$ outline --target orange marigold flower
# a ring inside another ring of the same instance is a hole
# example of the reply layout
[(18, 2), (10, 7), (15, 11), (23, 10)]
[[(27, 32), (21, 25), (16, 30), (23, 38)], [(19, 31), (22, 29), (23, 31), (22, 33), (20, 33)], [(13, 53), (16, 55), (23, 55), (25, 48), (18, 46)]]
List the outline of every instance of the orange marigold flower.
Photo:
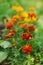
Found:
[(33, 31), (35, 30), (35, 28), (33, 24), (28, 25), (26, 24), (21, 24), (23, 23), (19, 24), (20, 28), (22, 28), (26, 30)]
[(11, 18), (14, 19), (16, 22), (16, 20), (20, 20), (20, 19), (19, 15), (16, 15)]
[(28, 40), (32, 39), (32, 34), (31, 34), (27, 32), (26, 32), (22, 34), (21, 33), (21, 38), (24, 40)]
[(13, 35), (10, 33), (6, 35), (5, 34), (5, 39), (9, 38)]
[(23, 8), (20, 6), (14, 5), (16, 6), (12, 6), (12, 10), (15, 10), (19, 12), (23, 11)]
[(9, 22), (9, 23), (13, 23), (12, 24), (16, 21), (12, 18)]
[(12, 23), (8, 23), (6, 26), (7, 29), (9, 29), (13, 27), (13, 24)]
[(30, 24), (27, 29), (27, 30), (32, 31), (36, 30), (35, 29), (34, 25), (32, 24)]
[(22, 47), (22, 52), (27, 53), (25, 54), (30, 54), (32, 50), (32, 46), (29, 44), (26, 45)]
[(26, 29), (27, 25), (28, 24), (21, 24), (23, 23), (19, 24), (19, 27), (22, 28)]
[(24, 11), (23, 10), (23, 9), (20, 5), (18, 8), (17, 6), (17, 11), (20, 12)]
[(15, 30), (11, 30), (6, 36), (5, 34), (5, 38), (9, 38), (13, 36), (14, 36), (15, 32)]
[(9, 29), (13, 27), (15, 21), (13, 20), (15, 19), (12, 19), (7, 23), (6, 28)]

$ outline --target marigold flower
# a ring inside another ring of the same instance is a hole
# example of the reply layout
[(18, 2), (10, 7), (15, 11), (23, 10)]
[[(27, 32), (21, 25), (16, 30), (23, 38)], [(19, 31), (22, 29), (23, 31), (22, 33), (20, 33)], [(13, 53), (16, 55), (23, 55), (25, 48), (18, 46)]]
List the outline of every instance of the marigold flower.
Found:
[(27, 28), (27, 24), (25, 24), (18, 22), (20, 28), (26, 29)]
[(5, 38), (9, 38), (13, 36), (14, 36), (15, 32), (15, 30), (11, 30), (6, 36), (5, 34)]
[(13, 23), (9, 22), (6, 26), (7, 29), (9, 29), (13, 27)]
[(27, 29), (27, 30), (32, 31), (36, 30), (35, 29), (34, 25), (32, 24), (30, 24)]
[(37, 19), (37, 17), (35, 13), (30, 12), (29, 14), (28, 12), (28, 16), (32, 18), (31, 19), (32, 21), (36, 21)]
[(23, 23), (19, 24), (19, 25), (20, 28), (24, 28), (24, 30), (27, 26), (27, 24), (21, 24)]
[(12, 10), (15, 10), (19, 12), (23, 11), (23, 8), (20, 6), (14, 5), (16, 6), (12, 6)]
[(27, 32), (26, 32), (22, 34), (21, 35), (22, 40), (31, 40), (32, 38), (32, 34), (31, 34)]
[(18, 15), (16, 15), (11, 18), (14, 19), (16, 22), (16, 20), (20, 20), (20, 16)]
[(17, 6), (17, 11), (20, 12), (24, 11), (23, 10), (23, 9), (20, 5), (18, 8)]
[(13, 24), (13, 23), (16, 21), (12, 18), (9, 22)]
[(19, 24), (19, 27), (25, 29), (25, 30), (34, 31), (35, 29), (34, 25), (32, 24), (26, 25), (28, 24), (21, 24), (23, 23)]
[(28, 16), (32, 18), (32, 17), (36, 17), (36, 14), (31, 12), (30, 13), (29, 11)]
[(29, 44), (26, 45), (22, 47), (22, 52), (27, 53), (25, 54), (30, 54), (32, 50), (32, 46)]
[(9, 29), (13, 27), (15, 21), (13, 20), (15, 19), (12, 19), (7, 23), (6, 28)]
[(38, 19), (36, 17), (32, 17), (32, 21), (36, 21)]

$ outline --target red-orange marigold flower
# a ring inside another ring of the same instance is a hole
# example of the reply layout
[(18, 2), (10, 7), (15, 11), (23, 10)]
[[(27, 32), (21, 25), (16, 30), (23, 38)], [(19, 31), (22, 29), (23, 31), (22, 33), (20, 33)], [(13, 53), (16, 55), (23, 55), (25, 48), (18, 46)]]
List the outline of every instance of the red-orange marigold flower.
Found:
[(11, 29), (13, 26), (15, 22), (15, 21), (16, 20), (12, 19), (7, 23), (6, 27), (7, 29)]
[(29, 15), (28, 16), (32, 17), (30, 18), (35, 17), (36, 19), (36, 14), (31, 12), (27, 14)]
[(36, 30), (35, 29), (34, 25), (32, 24), (30, 24), (27, 29), (27, 30), (32, 31)]
[(22, 52), (27, 53), (25, 54), (30, 54), (32, 50), (32, 46), (29, 44), (26, 45), (22, 47)]
[(13, 36), (14, 36), (15, 32), (15, 30), (11, 30), (9, 33), (9, 34), (6, 35), (5, 38), (9, 38)]
[(32, 34), (31, 34), (27, 32), (22, 34), (21, 33), (21, 38), (24, 40), (28, 40), (32, 39)]
[(9, 29), (13, 27), (13, 23), (9, 22), (6, 26), (7, 29)]

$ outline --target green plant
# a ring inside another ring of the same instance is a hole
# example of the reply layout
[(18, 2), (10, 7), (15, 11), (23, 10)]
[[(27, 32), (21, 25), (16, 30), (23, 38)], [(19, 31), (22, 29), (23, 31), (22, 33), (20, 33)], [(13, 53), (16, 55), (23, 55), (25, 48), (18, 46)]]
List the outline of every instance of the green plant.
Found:
[[(40, 21), (43, 20), (43, 17), (40, 17), (40, 12), (42, 12), (42, 10), (37, 11), (39, 10), (36, 8), (35, 10), (35, 7), (34, 8), (35, 5), (34, 3), (34, 6), (33, 6), (30, 7), (31, 4), (29, 4), (29, 10), (26, 8), (28, 8), (28, 4), (25, 3), (30, 3), (28, 2), (33, 3), (31, 0), (24, 3), (24, 5), (21, 3), (25, 1), (20, 2), (19, 0), (13, 1), (7, 0), (9, 1), (5, 0), (3, 2), (3, 3), (7, 3), (8, 4), (5, 4), (9, 6), (2, 6), (4, 7), (7, 9), (5, 10), (6, 9), (1, 9), (1, 12), (3, 10), (3, 12), (0, 13), (2, 14), (0, 14), (2, 17), (1, 17), (1, 21), (4, 21), (2, 23), (4, 23), (4, 27), (2, 24), (0, 25), (0, 29), (3, 34), (1, 34), (0, 45), (0, 63), (2, 63), (4, 65), (42, 65), (43, 63), (43, 24), (42, 26), (43, 22)], [(7, 10), (8, 8), (8, 12), (5, 11)], [(8, 5), (9, 2), (11, 4)], [(1, 8), (2, 5), (0, 5)], [(5, 17), (3, 17), (4, 16), (5, 13)], [(16, 3), (17, 2), (19, 3)], [(15, 3), (17, 4), (14, 4)]]

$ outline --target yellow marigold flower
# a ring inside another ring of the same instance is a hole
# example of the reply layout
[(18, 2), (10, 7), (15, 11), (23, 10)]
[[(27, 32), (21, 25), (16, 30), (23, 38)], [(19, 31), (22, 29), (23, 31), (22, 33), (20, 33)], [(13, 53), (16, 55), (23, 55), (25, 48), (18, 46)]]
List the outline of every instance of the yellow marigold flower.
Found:
[(16, 6), (12, 6), (12, 10), (15, 10), (19, 12), (23, 11), (23, 8), (20, 6), (14, 5)]
[(28, 9), (31, 10), (35, 10), (35, 8), (36, 7), (32, 6)]
[(38, 19), (36, 17), (32, 17), (32, 21), (36, 21)]
[(25, 17), (28, 17), (28, 13), (26, 12), (22, 12), (21, 15), (21, 16)]
[(30, 22), (32, 20), (29, 18), (25, 18), (24, 21), (26, 22)]
[(23, 9), (20, 5), (18, 8), (17, 6), (17, 11), (19, 12), (23, 11)]
[(17, 6), (12, 6), (12, 10), (17, 10)]

